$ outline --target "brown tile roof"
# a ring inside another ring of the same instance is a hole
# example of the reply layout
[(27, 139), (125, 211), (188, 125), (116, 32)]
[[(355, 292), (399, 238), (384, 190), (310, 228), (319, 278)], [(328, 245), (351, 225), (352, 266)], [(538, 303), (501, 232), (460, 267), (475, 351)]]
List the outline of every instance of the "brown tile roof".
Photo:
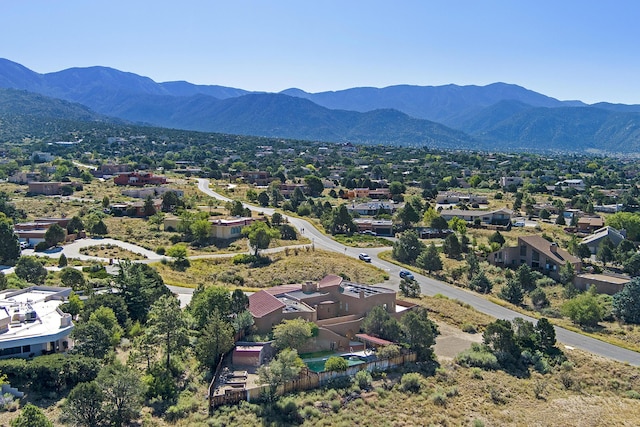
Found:
[(381, 346), (393, 344), (393, 342), (389, 341), (366, 334), (356, 334), (355, 337), (365, 342), (373, 343), (373, 344)]
[(580, 259), (572, 255), (564, 249), (557, 247), (556, 252), (551, 251), (552, 243), (540, 236), (536, 235), (530, 235), (532, 236), (519, 237), (519, 241), (523, 242), (535, 249), (549, 258), (555, 260), (558, 264), (562, 265), (569, 261), (572, 264), (576, 264), (581, 262)]
[(259, 318), (278, 310), (280, 310), (285, 307), (285, 304), (269, 293), (263, 290), (249, 296), (249, 310), (254, 317)]
[(299, 284), (289, 284), (285, 285), (282, 285), (276, 286), (269, 288), (264, 289), (263, 291), (266, 292), (271, 295), (281, 295), (286, 293), (293, 292), (301, 290), (302, 286)]
[(330, 274), (326, 276), (318, 282), (318, 288), (321, 289), (326, 287), (330, 287), (339, 285), (342, 283), (343, 279), (342, 277), (335, 275)]

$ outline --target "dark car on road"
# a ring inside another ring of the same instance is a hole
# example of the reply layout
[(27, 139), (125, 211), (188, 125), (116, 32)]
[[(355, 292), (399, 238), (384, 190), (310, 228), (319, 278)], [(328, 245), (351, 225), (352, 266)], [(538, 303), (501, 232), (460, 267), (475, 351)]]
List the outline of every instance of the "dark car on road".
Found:
[(411, 280), (411, 281), (415, 280), (415, 278), (413, 274), (410, 271), (406, 270), (401, 270), (399, 274), (399, 275), (402, 279)]

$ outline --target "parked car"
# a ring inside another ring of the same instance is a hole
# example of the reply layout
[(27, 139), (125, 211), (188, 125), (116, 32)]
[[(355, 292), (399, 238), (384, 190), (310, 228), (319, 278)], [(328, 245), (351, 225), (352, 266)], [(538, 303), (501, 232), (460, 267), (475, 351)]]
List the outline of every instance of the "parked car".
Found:
[(371, 230), (365, 230), (361, 232), (360, 233), (360, 234), (365, 235), (377, 236), (377, 233)]
[(359, 259), (366, 262), (371, 262), (371, 258), (368, 254), (364, 253), (360, 253), (359, 255)]
[(20, 242), (20, 249), (27, 249), (29, 247), (29, 243), (25, 241), (26, 242)]
[(413, 274), (410, 271), (406, 270), (402, 270), (399, 272), (399, 276), (403, 279), (409, 280), (411, 281), (415, 280), (415, 278)]

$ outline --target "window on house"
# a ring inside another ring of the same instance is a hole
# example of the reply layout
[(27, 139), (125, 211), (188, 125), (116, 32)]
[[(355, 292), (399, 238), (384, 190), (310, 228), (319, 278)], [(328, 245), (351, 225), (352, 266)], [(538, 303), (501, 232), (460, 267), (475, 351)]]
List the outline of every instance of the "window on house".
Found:
[(539, 257), (540, 255), (538, 251), (534, 250), (532, 250), (532, 260), (535, 261), (539, 261)]
[(527, 256), (527, 246), (525, 245), (521, 245), (520, 248), (520, 256), (525, 257)]
[(9, 355), (20, 354), (22, 351), (22, 347), (20, 346), (16, 347), (14, 347), (2, 349), (0, 349), (0, 356), (5, 356)]

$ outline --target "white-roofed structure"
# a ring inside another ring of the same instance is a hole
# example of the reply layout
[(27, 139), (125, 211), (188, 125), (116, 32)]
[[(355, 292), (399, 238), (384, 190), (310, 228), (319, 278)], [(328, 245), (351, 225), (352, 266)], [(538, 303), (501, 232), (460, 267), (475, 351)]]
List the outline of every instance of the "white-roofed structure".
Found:
[(72, 341), (69, 336), (74, 326), (70, 315), (61, 311), (59, 307), (70, 294), (71, 288), (39, 286), (34, 286), (24, 289), (11, 289), (0, 292), (0, 358), (17, 357), (27, 357), (69, 350), (72, 346)]

